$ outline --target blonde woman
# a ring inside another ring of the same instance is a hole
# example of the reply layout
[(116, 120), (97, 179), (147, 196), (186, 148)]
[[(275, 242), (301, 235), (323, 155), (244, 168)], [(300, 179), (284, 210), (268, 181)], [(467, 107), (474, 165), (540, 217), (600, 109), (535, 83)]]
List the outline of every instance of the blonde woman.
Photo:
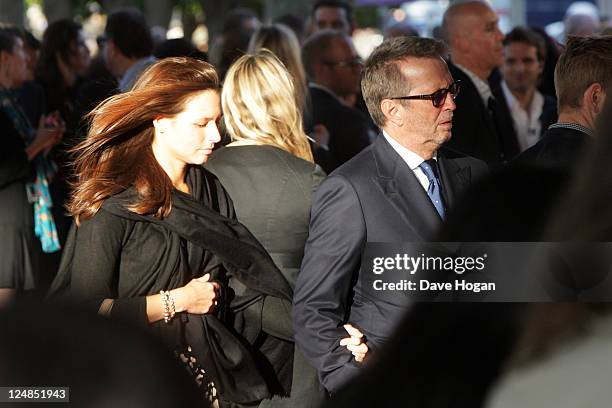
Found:
[(306, 106), (307, 88), (306, 75), (302, 63), (300, 46), (297, 38), (291, 29), (282, 24), (274, 24), (261, 27), (252, 35), (247, 52), (253, 54), (265, 48), (270, 51), (284, 64), (291, 76), (295, 87), (296, 99), (299, 107), (303, 113)]
[(307, 84), (306, 75), (301, 55), (301, 49), (298, 39), (292, 30), (283, 24), (274, 24), (261, 27), (252, 35), (247, 52), (253, 54), (263, 49), (270, 50), (282, 62), (289, 72), (295, 88), (295, 97), (299, 108), (303, 116), (302, 120), (311, 139), (311, 147), (313, 151), (315, 162), (325, 167), (326, 163), (333, 159), (329, 158), (328, 147), (330, 134), (323, 124), (312, 124), (312, 117), (310, 97)]
[[(233, 141), (227, 146), (213, 153), (206, 164), (207, 169), (216, 174), (232, 198), (238, 220), (248, 228), (269, 253), (292, 287), (298, 274), (308, 233), (309, 217), (312, 195), (325, 175), (321, 168), (314, 164), (308, 140), (302, 126), (302, 115), (295, 98), (296, 92), (289, 72), (275, 55), (266, 49), (254, 55), (244, 55), (233, 64), (226, 76), (221, 97), (225, 126)], [(262, 406), (316, 406), (320, 399), (318, 382), (314, 370), (304, 361), (299, 351), (294, 354), (294, 362), (280, 357), (293, 352), (293, 343), (290, 304), (284, 309), (268, 310), (264, 305), (263, 324), (267, 334), (259, 339), (260, 350), (274, 370), (274, 380), (288, 399), (263, 401)]]

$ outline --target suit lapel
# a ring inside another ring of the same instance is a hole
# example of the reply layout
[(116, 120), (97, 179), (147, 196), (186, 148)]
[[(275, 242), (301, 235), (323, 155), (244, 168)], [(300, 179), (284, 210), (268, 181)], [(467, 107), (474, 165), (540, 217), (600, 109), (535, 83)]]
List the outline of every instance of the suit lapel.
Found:
[(471, 103), (477, 105), (472, 107), (469, 111), (471, 115), (479, 115), (487, 128), (488, 143), (494, 146), (495, 151), (499, 150), (498, 145), (499, 144), (496, 126), (488, 107), (483, 100), (475, 85), (467, 74), (450, 62), (449, 61), (448, 67), (454, 79), (458, 79), (462, 81), (461, 86), (461, 91), (457, 100), (457, 104), (466, 104)]
[(438, 153), (439, 168), (440, 168), (442, 188), (447, 208), (448, 209), (452, 208), (455, 204), (457, 196), (468, 187), (470, 186), (472, 177), (471, 172), (471, 167), (467, 166), (459, 166), (456, 161), (448, 158), (444, 155), (444, 149), (441, 149)]
[(429, 240), (434, 232), (438, 230), (441, 220), (429, 197), (410, 168), (381, 134), (372, 145), (372, 150), (377, 170), (377, 174), (374, 181), (381, 189), (385, 197), (400, 215), (407, 225), (409, 225), (422, 240)]
[(500, 84), (491, 85), (492, 96), (493, 95), (496, 101), (495, 118), (497, 131), (500, 139), (502, 150), (507, 161), (511, 159), (520, 153), (520, 149), (511, 113), (501, 86)]

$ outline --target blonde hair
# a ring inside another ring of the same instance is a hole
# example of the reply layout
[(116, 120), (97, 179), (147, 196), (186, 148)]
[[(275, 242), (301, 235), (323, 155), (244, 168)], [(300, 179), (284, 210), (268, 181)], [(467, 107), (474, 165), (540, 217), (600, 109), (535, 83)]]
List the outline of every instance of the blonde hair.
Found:
[(299, 42), (293, 31), (289, 28), (282, 24), (274, 24), (261, 27), (252, 35), (247, 52), (253, 54), (264, 48), (273, 52), (286, 67), (293, 79), (296, 92), (296, 97), (298, 105), (303, 113), (306, 106), (307, 90), (306, 76), (302, 62)]
[(221, 97), (225, 124), (228, 132), (234, 141), (254, 144), (275, 146), (305, 160), (313, 162), (312, 152), (302, 124), (302, 114), (295, 101), (295, 89), (289, 73), (283, 64), (271, 51), (265, 49), (256, 54), (248, 54), (241, 57), (231, 66), (226, 76)]

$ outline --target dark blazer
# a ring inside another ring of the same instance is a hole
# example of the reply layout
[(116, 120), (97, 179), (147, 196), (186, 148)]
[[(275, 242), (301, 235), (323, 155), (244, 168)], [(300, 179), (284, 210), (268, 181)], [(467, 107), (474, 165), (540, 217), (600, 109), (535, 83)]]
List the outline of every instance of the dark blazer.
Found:
[(311, 109), (311, 126), (319, 124), (324, 125), (330, 134), (328, 154), (314, 158), (328, 174), (354, 156), (370, 144), (368, 133), (370, 124), (368, 118), (358, 110), (345, 105), (334, 95), (317, 87), (309, 86)]
[(499, 109), (497, 102), (492, 112), (488, 109), (473, 82), (464, 72), (450, 62), (448, 62), (449, 70), (455, 80), (461, 80), (461, 90), (455, 101), (456, 109), (453, 114), (452, 138), (445, 145), (466, 154), (484, 161), (493, 166), (500, 165), (518, 154), (518, 144), (510, 126), (512, 120), (509, 114), (504, 115), (503, 109)]
[[(361, 289), (359, 272), (362, 252), (367, 242), (393, 242), (426, 241), (432, 239), (441, 225), (441, 221), (427, 194), (412, 171), (382, 135), (373, 144), (333, 173), (322, 183), (316, 193), (311, 214), (310, 230), (301, 271), (294, 292), (294, 321), (296, 342), (312, 365), (318, 369), (323, 385), (332, 393), (359, 369), (348, 350), (339, 345), (339, 340), (346, 335), (341, 324), (350, 322), (360, 328), (374, 348), (384, 343), (397, 321), (405, 311), (405, 305), (372, 302)], [(486, 172), (486, 164), (444, 148), (437, 153), (443, 193), (448, 207), (452, 207), (458, 197), (475, 179)]]
[(2, 245), (0, 249), (0, 288), (32, 289), (38, 286), (40, 277), (39, 268), (38, 245), (34, 232), (34, 222), (33, 205), (29, 203), (26, 191), (26, 184), (29, 180), (31, 175), (31, 167), (26, 154), (26, 147), (24, 141), (14, 126), (9, 116), (0, 107), (0, 232), (2, 236)]
[(308, 233), (312, 196), (325, 175), (319, 166), (299, 158), (275, 146), (248, 145), (225, 147), (215, 151), (204, 166), (217, 176), (232, 199), (238, 220), (248, 228), (270, 254), (293, 288), (303, 255), (304, 246)]
[(574, 167), (581, 154), (592, 138), (588, 135), (578, 130), (563, 128), (553, 128), (546, 131), (540, 141), (517, 157), (514, 164), (521, 165), (556, 168), (571, 171)]
[[(238, 220), (248, 228), (268, 252), (291, 286), (295, 285), (303, 255), (310, 217), (310, 209), (314, 192), (326, 174), (319, 166), (297, 157), (277, 147), (256, 145), (225, 147), (215, 151), (206, 164), (206, 168), (217, 176), (232, 199)], [(264, 302), (264, 319), (274, 322), (267, 327), (280, 327), (282, 333), (274, 333), (279, 337), (286, 338), (286, 342), (280, 345), (273, 343), (268, 344), (266, 334), (259, 339), (262, 351), (275, 366), (275, 371), (284, 376), (293, 377), (290, 398), (266, 400), (259, 407), (308, 407), (320, 405), (323, 397), (316, 372), (304, 359), (303, 355), (296, 349), (292, 359), (273, 358), (285, 348), (294, 353), (293, 334), (290, 308), (267, 308)]]

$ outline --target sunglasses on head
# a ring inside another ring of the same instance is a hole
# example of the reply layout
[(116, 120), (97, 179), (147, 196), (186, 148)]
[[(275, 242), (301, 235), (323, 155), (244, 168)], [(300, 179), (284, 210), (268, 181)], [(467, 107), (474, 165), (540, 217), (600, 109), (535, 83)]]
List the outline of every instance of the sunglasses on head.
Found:
[(439, 107), (443, 105), (446, 99), (447, 94), (451, 94), (453, 101), (459, 93), (460, 89), (460, 80), (456, 80), (456, 81), (449, 85), (449, 87), (447, 88), (440, 89), (431, 94), (425, 95), (417, 95), (407, 96), (391, 97), (386, 99), (409, 100), (414, 99), (427, 100), (431, 100), (434, 107)]

